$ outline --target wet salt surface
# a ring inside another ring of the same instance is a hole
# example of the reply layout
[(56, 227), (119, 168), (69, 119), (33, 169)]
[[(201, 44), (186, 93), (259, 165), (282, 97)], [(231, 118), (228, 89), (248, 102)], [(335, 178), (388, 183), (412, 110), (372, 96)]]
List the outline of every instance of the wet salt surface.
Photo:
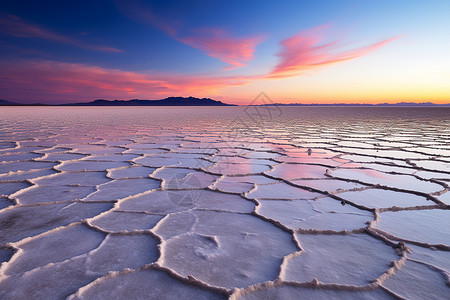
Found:
[(420, 108), (284, 108), (267, 113), (250, 107), (210, 108), (68, 108), (0, 108), (0, 299), (186, 298), (205, 299), (339, 298), (344, 299), (446, 299), (450, 293), (450, 151), (449, 109)]

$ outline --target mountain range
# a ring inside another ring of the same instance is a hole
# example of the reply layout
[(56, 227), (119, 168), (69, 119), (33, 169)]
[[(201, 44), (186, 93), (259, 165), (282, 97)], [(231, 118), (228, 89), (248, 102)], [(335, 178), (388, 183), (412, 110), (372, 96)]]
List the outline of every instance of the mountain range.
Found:
[[(58, 104), (53, 106), (232, 106), (232, 104), (227, 104), (220, 101), (207, 98), (183, 97), (168, 97), (168, 98), (157, 100), (141, 100), (137, 99), (127, 100), (109, 100), (99, 99), (89, 102), (83, 102), (64, 104)], [(33, 106), (37, 105), (48, 106), (48, 104), (20, 104), (5, 100), (0, 100), (0, 105), (17, 105), (24, 106), (33, 105)]]
[[(157, 100), (142, 100), (138, 99), (124, 100), (111, 100), (99, 99), (89, 102), (81, 102), (65, 104), (59, 104), (53, 105), (36, 103), (32, 104), (23, 104), (0, 99), (0, 106), (237, 106), (208, 98), (184, 97), (168, 97), (168, 98)], [(430, 102), (415, 103), (413, 102), (401, 102), (399, 103), (360, 104), (348, 104), (344, 103), (324, 104), (313, 104), (291, 103), (287, 104), (283, 103), (275, 103), (256, 105), (254, 106), (306, 106), (304, 107), (315, 106), (328, 107), (332, 106), (347, 107), (351, 106), (364, 107), (445, 107), (450, 107), (450, 104), (437, 104)]]

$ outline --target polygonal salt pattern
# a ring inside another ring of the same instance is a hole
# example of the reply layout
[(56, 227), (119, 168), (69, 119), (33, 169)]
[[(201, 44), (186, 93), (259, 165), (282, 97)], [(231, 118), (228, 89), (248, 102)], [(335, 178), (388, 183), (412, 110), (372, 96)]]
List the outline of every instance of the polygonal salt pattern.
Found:
[(380, 110), (376, 112), (326, 109), (283, 108), (281, 118), (248, 115), (253, 111), (241, 107), (189, 109), (189, 113), (183, 108), (108, 108), (109, 114), (102, 114), (102, 108), (83, 109), (67, 108), (32, 110), (12, 108), (0, 112), (0, 291), (1, 299), (77, 299), (130, 298), (263, 299), (299, 298), (384, 299), (399, 297), (410, 299), (445, 298), (448, 294), (449, 254), (450, 170), (448, 116), (436, 111), (415, 110), (418, 123), (393, 117)]

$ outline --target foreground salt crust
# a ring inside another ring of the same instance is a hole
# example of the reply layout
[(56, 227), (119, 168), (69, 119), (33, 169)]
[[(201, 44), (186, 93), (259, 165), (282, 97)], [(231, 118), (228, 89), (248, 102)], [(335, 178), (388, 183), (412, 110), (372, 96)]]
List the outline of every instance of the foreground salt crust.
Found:
[(5, 108), (0, 115), (0, 299), (196, 298), (205, 299), (341, 298), (346, 299), (433, 298), (444, 299), (450, 293), (450, 163), (448, 114), (435, 110), (412, 110), (406, 115), (415, 117), (415, 123), (395, 117), (388, 111), (335, 110), (333, 115), (322, 109), (289, 108), (278, 115), (251, 115), (247, 109), (233, 108), (185, 110), (177, 108), (94, 108)]

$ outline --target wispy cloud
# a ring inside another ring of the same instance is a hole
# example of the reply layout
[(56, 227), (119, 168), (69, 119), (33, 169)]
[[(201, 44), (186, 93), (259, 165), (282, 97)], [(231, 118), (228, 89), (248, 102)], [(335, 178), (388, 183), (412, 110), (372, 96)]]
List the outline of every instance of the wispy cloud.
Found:
[(347, 61), (361, 57), (370, 53), (378, 49), (399, 37), (390, 38), (367, 46), (341, 51), (337, 50), (342, 46), (342, 42), (336, 41), (325, 43), (326, 38), (325, 33), (326, 26), (319, 27), (300, 32), (293, 36), (282, 41), (281, 43), (282, 49), (277, 55), (281, 60), (266, 77), (269, 78), (285, 78), (297, 76), (306, 71), (327, 65)]
[(240, 36), (236, 36), (224, 29), (211, 27), (207, 28), (187, 28), (179, 19), (169, 18), (166, 19), (153, 13), (150, 7), (141, 1), (131, 0), (131, 4), (124, 5), (123, 3), (117, 2), (119, 8), (125, 15), (134, 20), (150, 24), (164, 32), (172, 38), (182, 43), (203, 51), (208, 56), (216, 58), (230, 65), (222, 69), (229, 70), (245, 66), (254, 58), (255, 47), (267, 38), (263, 35), (257, 35), (244, 37)]
[(49, 30), (34, 24), (29, 23), (17, 16), (6, 14), (0, 14), (0, 29), (3, 33), (19, 37), (28, 38), (38, 38), (50, 40), (55, 41), (60, 43), (69, 44), (81, 48), (91, 50), (106, 52), (123, 52), (122, 50), (115, 48), (106, 46), (92, 45), (84, 42), (80, 40), (58, 34)]
[(194, 35), (180, 38), (175, 38), (179, 41), (193, 47), (204, 51), (209, 56), (217, 58), (226, 63), (230, 64), (230, 67), (225, 68), (225, 70), (229, 70), (238, 67), (246, 66), (244, 65), (254, 57), (255, 47), (265, 39), (263, 36), (257, 36), (248, 38), (234, 37), (224, 30), (215, 28), (205, 28), (203, 29), (198, 29), (194, 30)]

